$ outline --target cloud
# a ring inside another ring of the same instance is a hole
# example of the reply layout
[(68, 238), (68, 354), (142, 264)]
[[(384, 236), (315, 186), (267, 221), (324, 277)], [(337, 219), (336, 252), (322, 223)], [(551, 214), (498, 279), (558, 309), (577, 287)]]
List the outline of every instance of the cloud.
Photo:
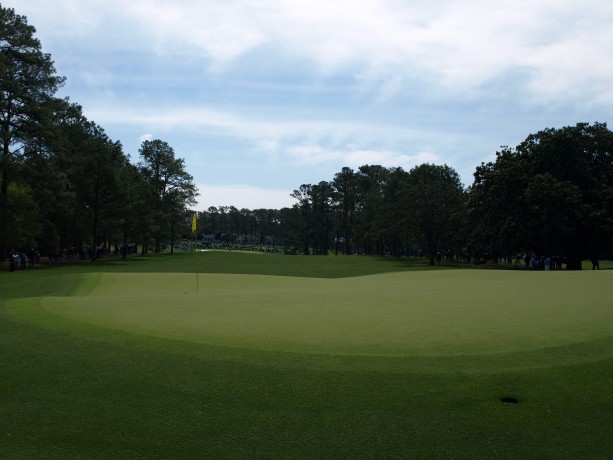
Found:
[(421, 152), (414, 155), (403, 154), (396, 152), (367, 150), (356, 150), (344, 155), (345, 161), (348, 166), (355, 168), (368, 164), (372, 165), (375, 164), (387, 167), (401, 167), (406, 170), (410, 170), (414, 166), (425, 163), (436, 163), (440, 160), (436, 154), (429, 152)]
[[(562, 97), (573, 82), (613, 77), (613, 68), (608, 57), (613, 40), (606, 17), (611, 17), (613, 6), (607, 1), (592, 1), (577, 11), (576, 2), (566, 1), (557, 2), (503, 1), (495, 5), (479, 0), (461, 2), (443, 1), (434, 8), (430, 2), (404, 4), (390, 1), (368, 0), (309, 1), (265, 0), (255, 3), (246, 1), (197, 3), (185, 0), (171, 4), (141, 0), (125, 10), (140, 19), (139, 27), (156, 37), (156, 43), (165, 44), (170, 52), (180, 48), (199, 50), (214, 63), (225, 63), (238, 59), (266, 45), (281, 63), (289, 59), (308, 60), (324, 75), (350, 71), (373, 80), (381, 93), (386, 94), (400, 87), (401, 75), (429, 80), (448, 90), (474, 90), (508, 72), (521, 69), (537, 82), (556, 74), (552, 91)], [(574, 72), (567, 72), (569, 64), (586, 62), (602, 62), (600, 66), (573, 66)], [(530, 81), (523, 90), (533, 91), (533, 98), (542, 86)], [(563, 48), (564, 56), (558, 54)]]
[(298, 63), (310, 75), (352, 74), (363, 85), (372, 89), (374, 98), (386, 98), (406, 89), (406, 82), (418, 80), (450, 95), (472, 95), (487, 90), (487, 84), (511, 73), (521, 73), (523, 78), (510, 83), (530, 101), (566, 100), (598, 103), (597, 96), (613, 78), (613, 63), (609, 58), (613, 37), (610, 31), (613, 3), (607, 0), (588, 0), (579, 7), (573, 0), (504, 0), (495, 4), (481, 0), (426, 2), (400, 2), (389, 0), (262, 0), (236, 0), (228, 2), (179, 0), (168, 2), (160, 0), (106, 1), (93, 8), (87, 3), (68, 0), (49, 2), (42, 0), (26, 0), (19, 3), (19, 10), (45, 19), (44, 38), (58, 46), (58, 40), (84, 44), (84, 48), (104, 50), (109, 57), (132, 50), (169, 60), (201, 61), (202, 67), (219, 72), (238, 70), (241, 60), (260, 50), (265, 50), (266, 65), (278, 72)]
[[(301, 118), (302, 114), (294, 112), (292, 119), (283, 111), (267, 119), (257, 111), (237, 113), (222, 108), (199, 106), (177, 106), (170, 108), (153, 105), (141, 105), (139, 111), (133, 111), (130, 107), (119, 102), (114, 102), (108, 107), (100, 107), (86, 111), (88, 115), (103, 125), (131, 126), (160, 133), (179, 130), (186, 133), (193, 133), (200, 136), (213, 133), (218, 137), (223, 136), (242, 139), (251, 142), (256, 150), (265, 153), (284, 153), (301, 164), (314, 164), (341, 158), (343, 154), (344, 146), (350, 146), (349, 150), (356, 150), (358, 145), (367, 140), (371, 143), (405, 141), (421, 133), (405, 128), (399, 131), (396, 126), (377, 122), (342, 121), (334, 118), (314, 120)], [(338, 148), (323, 147), (337, 144)]]
[(153, 135), (151, 134), (143, 134), (143, 135), (139, 137), (140, 144), (146, 141), (150, 141), (153, 139)]
[(296, 200), (290, 197), (290, 191), (271, 188), (263, 188), (244, 185), (228, 185), (222, 186), (199, 184), (198, 187), (199, 193), (197, 209), (203, 211), (212, 206), (233, 206), (239, 209), (280, 209), (284, 207), (291, 207)]
[(315, 165), (335, 161), (341, 157), (340, 153), (330, 149), (325, 148), (319, 145), (297, 145), (286, 148), (286, 151), (290, 158), (299, 165)]
[(287, 148), (287, 152), (290, 158), (299, 165), (316, 165), (324, 163), (341, 163), (354, 169), (366, 164), (375, 165), (380, 165), (386, 167), (401, 167), (408, 170), (417, 165), (424, 163), (435, 163), (440, 160), (439, 156), (431, 152), (420, 152), (412, 155), (393, 151), (372, 150), (360, 149), (359, 146), (351, 144), (347, 146), (348, 151), (342, 151), (330, 149), (319, 145), (300, 145)]
[(328, 179), (343, 166), (368, 163), (409, 168), (421, 162), (445, 162), (468, 177), (476, 165), (491, 158), (500, 144), (515, 145), (531, 132), (545, 127), (611, 118), (613, 101), (610, 21), (613, 16), (613, 1), (587, 0), (578, 7), (576, 0), (504, 0), (494, 3), (481, 0), (400, 1), (396, 0), (200, 0), (149, 0), (90, 2), (71, 0), (12, 0), (18, 13), (25, 14), (37, 30), (45, 51), (51, 53), (60, 74), (69, 78), (61, 93), (82, 105), (85, 113), (133, 153), (142, 133), (152, 133), (169, 142), (190, 164), (198, 167), (195, 180), (264, 185), (281, 179), (292, 185)]
[(121, 4), (125, 14), (131, 16), (137, 26), (153, 37), (156, 49), (160, 54), (173, 53), (186, 47), (193, 47), (204, 52), (207, 57), (219, 61), (229, 61), (251, 51), (266, 39), (248, 13), (255, 8), (243, 1), (227, 2), (201, 2), (181, 1), (169, 2), (141, 0)]
[[(427, 146), (431, 136), (438, 137), (438, 133), (431, 133), (424, 129), (414, 130), (383, 123), (344, 122), (332, 119), (308, 120), (295, 119), (291, 120), (265, 119), (254, 113), (238, 114), (215, 108), (186, 106), (163, 110), (152, 107), (145, 108), (142, 114), (131, 114), (129, 109), (117, 106), (111, 109), (90, 114), (104, 125), (132, 126), (142, 131), (149, 130), (174, 145), (174, 139), (166, 138), (173, 133), (181, 133), (178, 142), (188, 141), (195, 146), (188, 151), (176, 149), (178, 156), (187, 157), (189, 163), (202, 164), (203, 168), (209, 169), (224, 161), (223, 156), (215, 152), (215, 147), (201, 143), (200, 139), (213, 137), (222, 143), (242, 140), (242, 151), (232, 157), (241, 159), (241, 163), (256, 160), (258, 171), (285, 170), (285, 178), (290, 170), (306, 168), (310, 170), (338, 170), (344, 166), (356, 168), (365, 164), (376, 164), (388, 167), (401, 167), (408, 170), (419, 164), (444, 162), (439, 154)], [(311, 181), (315, 179), (309, 178), (297, 181)]]
[(577, 31), (562, 40), (541, 47), (525, 60), (535, 69), (529, 85), (532, 94), (538, 94), (541, 101), (549, 103), (559, 100), (561, 95), (565, 95), (565, 99), (571, 99), (588, 105), (613, 102), (613, 94), (610, 83), (613, 72), (613, 63), (601, 53), (604, 49), (613, 47), (613, 37), (599, 34), (597, 30), (586, 29), (582, 31)]

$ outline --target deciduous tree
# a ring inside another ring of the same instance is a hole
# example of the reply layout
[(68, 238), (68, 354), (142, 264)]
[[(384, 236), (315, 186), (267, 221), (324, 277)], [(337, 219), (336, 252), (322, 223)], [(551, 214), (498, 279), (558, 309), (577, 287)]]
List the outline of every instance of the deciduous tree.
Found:
[(613, 231), (613, 134), (604, 123), (592, 124), (580, 123), (575, 126), (544, 130), (530, 136), (514, 149), (505, 148), (498, 152), (496, 161), (481, 165), (476, 171), (475, 180), (470, 192), (470, 213), (475, 235), (479, 235), (476, 245), (484, 249), (484, 242), (490, 240), (492, 250), (518, 251), (529, 250), (541, 255), (557, 255), (566, 257), (568, 269), (581, 269), (581, 259), (611, 253)]

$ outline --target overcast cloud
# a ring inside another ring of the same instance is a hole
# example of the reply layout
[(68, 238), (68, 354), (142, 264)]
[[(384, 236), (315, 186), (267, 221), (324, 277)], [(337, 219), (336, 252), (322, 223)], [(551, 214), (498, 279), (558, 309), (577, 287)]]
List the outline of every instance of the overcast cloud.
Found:
[(167, 141), (186, 162), (187, 168), (201, 188), (200, 209), (219, 204), (253, 208), (291, 206), (290, 192), (302, 184), (330, 180), (344, 166), (356, 168), (365, 163), (410, 168), (425, 161), (454, 167), (469, 186), (475, 166), (492, 159), (500, 145), (516, 145), (533, 131), (583, 122), (608, 122), (613, 106), (613, 61), (608, 57), (613, 46), (613, 2), (603, 0), (469, 1), (321, 0), (161, 1), (14, 0), (3, 4), (28, 17), (44, 47), (54, 58), (58, 72), (68, 78), (61, 94), (82, 105), (88, 117), (102, 126), (136, 160), (142, 140), (156, 138)]

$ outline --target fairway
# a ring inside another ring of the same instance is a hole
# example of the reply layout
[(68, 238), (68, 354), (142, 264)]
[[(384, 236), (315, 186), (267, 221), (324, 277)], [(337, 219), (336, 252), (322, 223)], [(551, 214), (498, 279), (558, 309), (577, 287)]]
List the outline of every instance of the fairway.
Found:
[[(607, 338), (613, 329), (613, 312), (607, 295), (613, 272), (605, 271), (594, 273), (450, 270), (439, 272), (405, 272), (336, 279), (322, 279), (256, 275), (200, 274), (197, 281), (195, 274), (159, 273), (109, 273), (84, 275), (80, 291), (69, 297), (41, 297), (38, 302), (47, 311), (74, 321), (141, 334), (200, 343), (272, 351), (331, 354), (395, 356), (450, 356), (472, 354), (495, 354), (555, 347)], [(12, 311), (19, 311), (28, 300), (12, 301)]]

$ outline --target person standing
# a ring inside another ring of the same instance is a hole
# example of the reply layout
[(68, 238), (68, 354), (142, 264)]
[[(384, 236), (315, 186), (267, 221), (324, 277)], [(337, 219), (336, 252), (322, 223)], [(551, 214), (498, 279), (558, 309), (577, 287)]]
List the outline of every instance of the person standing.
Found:
[(530, 260), (530, 265), (531, 269), (536, 270), (538, 267), (538, 263), (537, 259), (535, 255), (533, 255)]

